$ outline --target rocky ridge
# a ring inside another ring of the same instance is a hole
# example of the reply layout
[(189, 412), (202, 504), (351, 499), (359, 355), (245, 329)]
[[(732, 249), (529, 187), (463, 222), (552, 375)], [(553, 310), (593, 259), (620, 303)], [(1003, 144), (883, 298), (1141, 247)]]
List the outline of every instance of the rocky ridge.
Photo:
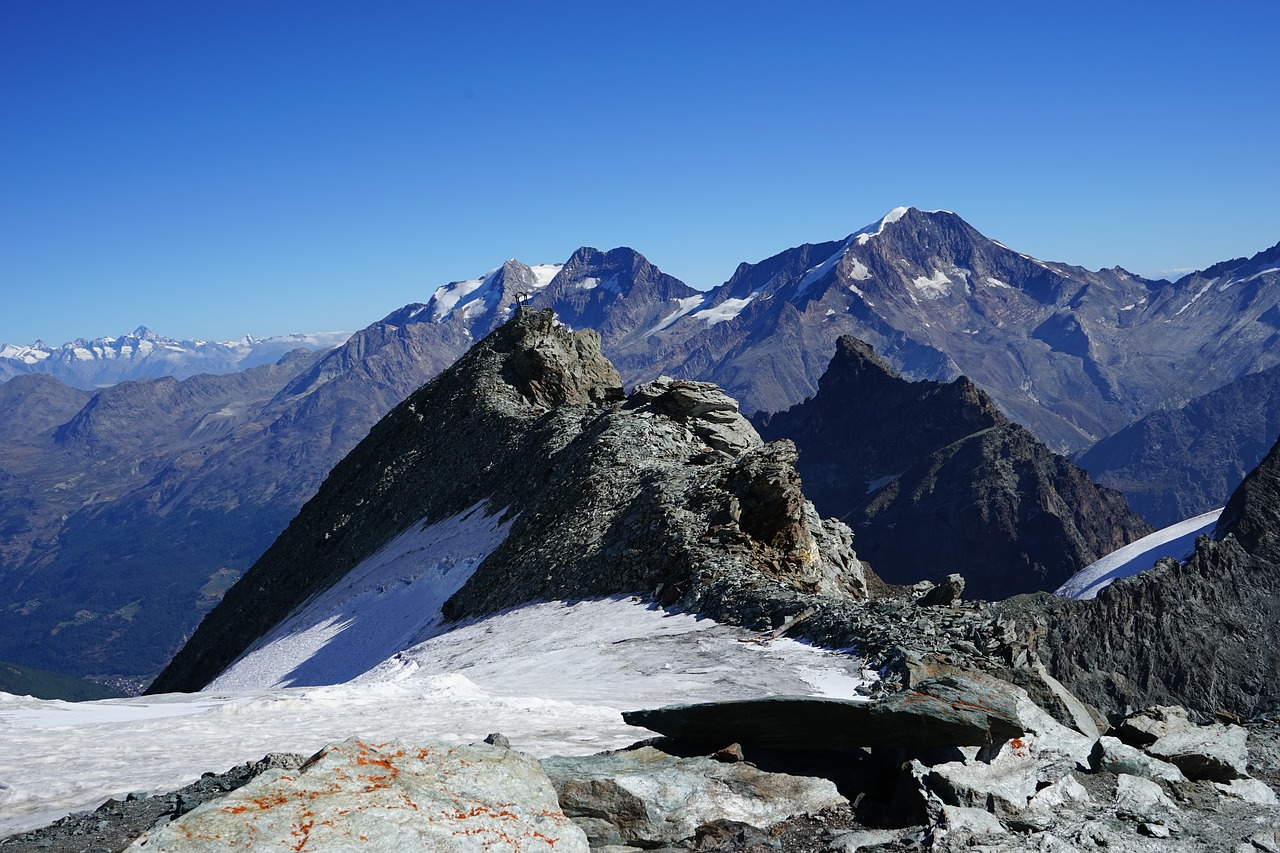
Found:
[(981, 747), (917, 739), (905, 728), (872, 749), (851, 749), (839, 740), (849, 729), (804, 708), (801, 699), (788, 700), (807, 725), (794, 728), (791, 745), (765, 744), (750, 735), (760, 724), (731, 703), (667, 708), (643, 714), (648, 721), (702, 720), (711, 724), (694, 737), (664, 737), (594, 756), (532, 758), (518, 751), (499, 733), (473, 745), (350, 740), (329, 745), (310, 758), (273, 754), (165, 795), (132, 794), (46, 828), (0, 840), (4, 852), (261, 850), (300, 845), (309, 850), (457, 850), (471, 838), (501, 850), (698, 850), (725, 853), (954, 850), (1107, 849), (1124, 851), (1273, 850), (1280, 807), (1274, 787), (1280, 779), (1280, 731), (1274, 726), (1196, 725), (1177, 707), (1154, 707), (1130, 716), (1105, 735), (1084, 734), (1050, 720), (1023, 692), (995, 679), (945, 677), (954, 710), (941, 703), (915, 713), (920, 722), (938, 725), (956, 713), (973, 715), (972, 698), (986, 703), (1010, 729)]
[(1034, 634), (1028, 641), (1035, 646), (1048, 668), (1080, 697), (1112, 714), (1122, 714), (1154, 703), (1183, 704), (1203, 719), (1221, 710), (1248, 720), (1280, 711), (1280, 686), (1273, 675), (1280, 670), (1277, 629), (1280, 624), (1280, 516), (1280, 443), (1233, 493), (1212, 537), (1200, 537), (1193, 555), (1183, 563), (1165, 558), (1149, 570), (1107, 586), (1091, 601), (1067, 601), (1046, 596), (1007, 602), (999, 606)]
[(589, 330), (572, 333), (555, 325), (551, 312), (522, 311), (387, 415), (339, 465), (281, 537), (214, 610), (150, 690), (157, 692), (199, 689), (307, 597), (327, 588), (405, 529), (426, 521), (452, 517), (482, 503), (511, 522), (510, 532), (443, 608), (451, 620), (528, 602), (647, 590), (689, 611), (771, 622), (764, 606), (752, 611), (743, 602), (772, 594), (833, 600), (864, 597), (877, 582), (855, 557), (845, 525), (821, 518), (801, 493), (789, 442), (764, 443), (729, 398), (710, 385), (662, 379), (639, 387), (628, 397), (614, 368), (600, 353), (600, 336)]
[(1094, 485), (1084, 472), (1050, 450), (1000, 412), (992, 399), (964, 376), (950, 383), (905, 380), (894, 374), (867, 343), (843, 336), (814, 397), (783, 412), (755, 419), (764, 437), (794, 439), (801, 454), (797, 467), (819, 512), (843, 519), (856, 533), (859, 552), (886, 581), (909, 584), (921, 579), (939, 582), (950, 572), (964, 576), (970, 596), (997, 600), (1019, 592), (1054, 589), (1081, 568), (1151, 531), (1116, 492)]

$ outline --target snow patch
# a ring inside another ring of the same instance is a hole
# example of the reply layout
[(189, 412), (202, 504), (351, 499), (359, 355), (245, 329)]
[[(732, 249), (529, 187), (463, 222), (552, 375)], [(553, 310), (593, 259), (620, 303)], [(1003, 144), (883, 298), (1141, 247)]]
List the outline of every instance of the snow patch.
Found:
[(733, 319), (755, 298), (762, 292), (758, 290), (741, 299), (727, 299), (718, 305), (693, 313), (692, 317), (703, 320), (710, 326)]
[(809, 269), (797, 284), (795, 290), (795, 296), (801, 296), (811, 285), (825, 276), (837, 265), (850, 245), (850, 241), (846, 240), (837, 251), (820, 264)]
[(490, 270), (483, 278), (449, 283), (438, 288), (433, 294), (429, 302), (432, 310), (431, 315), (431, 321), (439, 323), (447, 319), (459, 302), (491, 282), (498, 269)]
[(939, 299), (949, 295), (953, 283), (947, 275), (940, 271), (936, 271), (930, 279), (920, 276), (913, 279), (912, 283), (923, 298), (931, 300)]
[(258, 642), (209, 686), (215, 690), (319, 685), (340, 683), (358, 675), (418, 641), (442, 630), (441, 606), (471, 577), (477, 567), (505, 538), (514, 518), (499, 523), (501, 512), (486, 513), (487, 502), (480, 502), (458, 515), (429, 524), (424, 518), (351, 570), (340, 583), (308, 601)]
[(890, 483), (897, 479), (901, 473), (888, 475), (874, 480), (867, 481), (866, 495), (870, 495), (880, 490)]
[(564, 264), (542, 264), (530, 267), (534, 277), (534, 287), (540, 289), (546, 287), (563, 268)]
[(1218, 286), (1218, 291), (1222, 292), (1237, 284), (1244, 284), (1255, 280), (1265, 275), (1280, 272), (1280, 267), (1274, 267), (1259, 271), (1245, 278), (1234, 280), (1229, 280)]
[(848, 277), (860, 281), (865, 281), (871, 278), (872, 274), (868, 268), (856, 257), (850, 256), (848, 266)]
[(1190, 301), (1176, 312), (1174, 318), (1180, 315), (1197, 302), (1214, 284), (1214, 280), (1212, 280), (1207, 283), (1194, 295)]
[(1222, 511), (1220, 508), (1162, 529), (1115, 551), (1079, 571), (1055, 591), (1056, 595), (1081, 600), (1094, 598), (1101, 589), (1117, 579), (1128, 577), (1151, 568), (1160, 557), (1173, 557), (1181, 561), (1193, 551), (1195, 539), (1202, 534), (1211, 534)]
[(677, 300), (677, 309), (665, 317), (657, 324), (645, 332), (644, 336), (647, 337), (668, 328), (681, 318), (704, 303), (707, 298), (706, 293)]

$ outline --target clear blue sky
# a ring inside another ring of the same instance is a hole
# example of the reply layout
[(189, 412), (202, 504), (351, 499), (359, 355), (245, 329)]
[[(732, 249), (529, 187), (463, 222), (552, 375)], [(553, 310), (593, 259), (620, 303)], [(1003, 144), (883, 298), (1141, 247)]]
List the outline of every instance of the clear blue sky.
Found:
[(1275, 59), (1280, 3), (781, 3), (715, 2), (470, 3), (195, 0), (6, 0), (0, 4), (0, 342), (50, 342), (124, 332), (141, 323), (172, 337), (221, 338), (361, 327), (451, 279), (473, 277), (513, 256), (529, 263), (563, 262), (578, 245), (633, 246), (664, 270), (704, 289), (725, 280), (740, 261), (755, 261), (796, 244), (840, 238), (900, 204), (954, 210), (987, 235), (1037, 257), (1153, 275), (1255, 253), (1280, 240), (1280, 64)]

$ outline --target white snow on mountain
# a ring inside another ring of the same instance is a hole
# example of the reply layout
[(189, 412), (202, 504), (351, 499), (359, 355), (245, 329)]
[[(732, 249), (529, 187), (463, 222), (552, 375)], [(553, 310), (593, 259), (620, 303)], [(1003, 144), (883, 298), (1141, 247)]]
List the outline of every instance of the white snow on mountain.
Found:
[(348, 572), (340, 583), (312, 599), (254, 645), (210, 686), (215, 689), (258, 688), (336, 684), (357, 676), (407, 647), (442, 631), (441, 605), (464, 585), (481, 562), (505, 539), (514, 515), (503, 521), (482, 502), (451, 518), (415, 524)]
[(824, 277), (837, 265), (847, 250), (853, 238), (851, 237), (843, 243), (839, 249), (820, 264), (808, 270), (795, 287), (795, 296), (800, 296), (814, 283)]
[(28, 365), (34, 364), (47, 358), (52, 354), (52, 350), (39, 341), (31, 345), (19, 346), (7, 343), (0, 347), (0, 359), (6, 359), (21, 362)]
[(715, 306), (695, 312), (691, 316), (696, 319), (702, 319), (709, 326), (728, 321), (734, 318), (762, 292), (758, 290), (741, 299), (733, 298), (727, 299)]
[(530, 267), (535, 279), (534, 287), (542, 288), (548, 285), (560, 271), (565, 266), (562, 264), (543, 264)]
[(662, 609), (637, 598), (620, 596), (607, 599), (533, 604), (465, 624), (394, 655), (357, 679), (338, 685), (267, 690), (221, 690), (73, 704), (0, 694), (0, 729), (4, 731), (5, 755), (0, 767), (0, 836), (26, 830), (133, 791), (162, 792), (181, 787), (210, 770), (219, 772), (272, 751), (315, 752), (324, 744), (350, 737), (474, 743), (494, 731), (508, 735), (514, 747), (535, 755), (584, 754), (625, 746), (652, 734), (623, 724), (620, 711), (675, 703), (777, 695), (819, 695), (858, 698), (876, 679), (857, 656), (781, 639), (764, 642), (749, 632)]
[(877, 222), (867, 226), (851, 235), (851, 239), (855, 239), (859, 245), (865, 245), (872, 237), (879, 236), (887, 225), (898, 221), (908, 212), (909, 208), (901, 205), (891, 210)]
[(1223, 509), (1219, 508), (1162, 529), (1117, 550), (1080, 570), (1055, 591), (1056, 595), (1080, 600), (1093, 599), (1100, 590), (1115, 580), (1131, 576), (1151, 568), (1159, 558), (1170, 557), (1183, 561), (1194, 549), (1195, 538), (1203, 534), (1211, 534)]
[(431, 308), (430, 320), (437, 323), (445, 321), (460, 303), (464, 305), (471, 300), (467, 299), (480, 290), (475, 299), (482, 298), (499, 269), (494, 269), (487, 272), (483, 278), (452, 282), (437, 288), (429, 301)]
[(949, 295), (953, 282), (943, 271), (935, 271), (931, 277), (920, 276), (913, 279), (912, 283), (924, 299), (935, 300)]
[(645, 332), (645, 337), (649, 336), (664, 330), (672, 325), (682, 317), (706, 302), (707, 297), (704, 293), (697, 295), (677, 300), (677, 309), (665, 317), (657, 324)]

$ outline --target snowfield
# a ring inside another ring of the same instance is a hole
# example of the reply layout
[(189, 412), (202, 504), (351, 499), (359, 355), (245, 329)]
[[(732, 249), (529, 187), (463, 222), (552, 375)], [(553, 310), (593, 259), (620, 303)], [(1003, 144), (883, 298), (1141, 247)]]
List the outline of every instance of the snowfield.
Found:
[(334, 685), (270, 689), (240, 688), (73, 704), (0, 694), (0, 727), (7, 750), (0, 764), (0, 837), (44, 825), (67, 813), (88, 809), (133, 791), (156, 793), (181, 787), (208, 771), (220, 772), (273, 751), (313, 753), (326, 744), (355, 735), (376, 740), (476, 742), (491, 732), (505, 733), (515, 747), (537, 756), (583, 754), (625, 746), (652, 734), (623, 724), (620, 711), (675, 703), (789, 694), (858, 698), (876, 679), (857, 656), (780, 639), (762, 645), (751, 632), (664, 610), (633, 596), (532, 604), (461, 625), (398, 652), (350, 681)]

